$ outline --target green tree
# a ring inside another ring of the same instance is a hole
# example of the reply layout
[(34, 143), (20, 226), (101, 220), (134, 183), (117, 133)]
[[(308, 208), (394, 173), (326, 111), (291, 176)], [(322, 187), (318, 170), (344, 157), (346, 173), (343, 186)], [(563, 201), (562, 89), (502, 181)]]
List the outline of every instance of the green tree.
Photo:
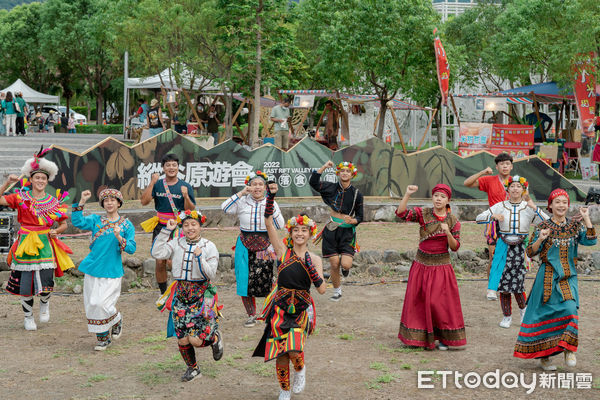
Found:
[(90, 92), (96, 98), (97, 124), (102, 124), (103, 107), (105, 94), (113, 79), (122, 74), (120, 55), (115, 52), (116, 27), (121, 17), (114, 7), (114, 3), (109, 0), (48, 0), (44, 5), (42, 16), (45, 40), (55, 43), (55, 51), (59, 52), (61, 56), (69, 59), (75, 69), (80, 73)]
[(311, 53), (314, 63), (313, 72), (330, 89), (347, 89), (359, 92), (371, 92), (378, 96), (382, 113), (379, 121), (378, 136), (383, 136), (387, 103), (398, 94), (409, 97), (424, 104), (431, 104), (438, 94), (432, 32), (439, 19), (429, 0), (335, 0), (324, 2), (320, 0), (306, 0), (300, 3), (302, 24), (309, 33), (315, 48)]
[(258, 122), (260, 98), (261, 93), (285, 87), (297, 87), (300, 78), (305, 72), (304, 59), (302, 53), (296, 45), (293, 27), (290, 20), (290, 6), (288, 0), (242, 0), (236, 1), (218, 0), (216, 4), (217, 18), (217, 34), (215, 38), (219, 48), (219, 54), (226, 54), (229, 62), (226, 83), (230, 88), (237, 88), (245, 94), (253, 92), (254, 102), (253, 112), (249, 121), (250, 144), (254, 146), (258, 140)]
[(0, 54), (2, 54), (2, 62), (0, 66), (0, 79), (6, 84), (10, 84), (18, 78), (22, 79), (28, 85), (38, 90), (46, 92), (50, 88), (52, 72), (45, 64), (46, 55), (40, 47), (39, 26), (43, 7), (39, 2), (15, 7), (9, 13), (3, 10), (0, 14)]

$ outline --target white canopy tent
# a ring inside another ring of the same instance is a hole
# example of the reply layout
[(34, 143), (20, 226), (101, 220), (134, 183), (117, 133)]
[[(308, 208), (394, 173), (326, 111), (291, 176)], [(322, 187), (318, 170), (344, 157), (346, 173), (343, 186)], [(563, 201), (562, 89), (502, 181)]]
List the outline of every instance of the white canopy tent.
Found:
[(50, 95), (39, 92), (33, 89), (24, 83), (21, 79), (17, 79), (15, 82), (8, 87), (0, 91), (5, 93), (9, 91), (13, 93), (13, 95), (18, 92), (21, 92), (24, 100), (28, 103), (58, 104), (59, 104), (59, 96)]
[[(162, 73), (153, 76), (137, 78), (127, 78), (127, 89), (159, 89), (164, 88), (168, 90), (178, 90), (180, 88), (176, 83), (175, 75), (172, 67), (170, 67), (160, 72)], [(180, 74), (181, 84), (181, 88), (185, 89), (188, 90), (205, 90), (210, 91), (215, 90), (219, 90), (219, 88), (211, 85), (204, 77), (195, 75), (186, 68), (184, 68)]]
[(180, 75), (181, 84), (177, 86), (175, 74), (172, 66), (164, 70), (159, 74), (152, 76), (136, 78), (129, 78), (128, 71), (128, 53), (125, 51), (124, 86), (124, 117), (123, 132), (125, 137), (129, 121), (128, 117), (129, 109), (129, 89), (154, 89), (159, 90), (163, 88), (167, 90), (178, 90), (182, 89), (189, 90), (217, 91), (220, 89), (217, 86), (211, 85), (210, 81), (201, 76), (196, 75), (184, 66)]

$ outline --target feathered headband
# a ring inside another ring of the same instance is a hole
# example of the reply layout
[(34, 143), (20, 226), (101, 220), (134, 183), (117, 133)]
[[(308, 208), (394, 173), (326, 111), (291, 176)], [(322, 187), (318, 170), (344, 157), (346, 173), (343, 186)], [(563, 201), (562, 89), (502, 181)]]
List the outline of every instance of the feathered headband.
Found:
[(40, 149), (37, 153), (34, 153), (34, 157), (27, 160), (23, 166), (21, 172), (25, 177), (30, 178), (36, 173), (41, 172), (48, 176), (48, 181), (53, 181), (58, 173), (58, 166), (53, 162), (45, 159), (44, 157), (52, 148), (48, 148), (44, 149), (43, 144)]

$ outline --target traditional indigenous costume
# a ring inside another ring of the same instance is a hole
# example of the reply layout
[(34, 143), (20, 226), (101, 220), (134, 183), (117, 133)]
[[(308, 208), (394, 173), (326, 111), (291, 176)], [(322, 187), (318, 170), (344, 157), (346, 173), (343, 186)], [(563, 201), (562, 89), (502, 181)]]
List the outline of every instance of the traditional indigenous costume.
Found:
[[(223, 348), (218, 323), (219, 309), (216, 288), (213, 284), (216, 278), (219, 256), (218, 251), (214, 243), (202, 237), (192, 241), (184, 236), (169, 241), (172, 232), (164, 227), (156, 238), (151, 249), (152, 256), (158, 259), (172, 259), (172, 273), (174, 281), (161, 299), (167, 299), (166, 308), (171, 310), (169, 318), (173, 324), (176, 337), (183, 340), (186, 336), (201, 339), (200, 347), (212, 346), (214, 360), (222, 358)], [(194, 346), (189, 343), (185, 345), (179, 344), (179, 350), (188, 368), (182, 380), (187, 381), (200, 374), (197, 364)], [(206, 219), (201, 213), (195, 210), (187, 210), (178, 214), (181, 224), (188, 218), (197, 219), (202, 226)], [(201, 249), (201, 255), (197, 256), (194, 252), (197, 248)]]
[[(227, 214), (235, 215), (239, 218), (240, 226), (240, 233), (235, 246), (235, 260), (236, 292), (241, 297), (249, 318), (246, 325), (251, 326), (255, 325), (256, 313), (255, 297), (266, 297), (272, 289), (273, 283), (273, 272), (275, 265), (276, 257), (268, 237), (264, 217), (266, 198), (257, 201), (250, 194), (240, 197), (235, 194), (221, 204), (221, 208)], [(275, 201), (273, 219), (276, 229), (282, 228), (285, 222), (278, 206)], [(260, 171), (256, 171), (247, 176), (245, 183), (247, 186), (253, 179), (260, 178), (267, 182), (267, 175)]]
[[(73, 225), (82, 230), (89, 230), (92, 234), (90, 241), (90, 252), (77, 268), (84, 274), (84, 286), (83, 290), (84, 306), (88, 323), (88, 331), (97, 335), (98, 342), (95, 348), (97, 350), (105, 350), (111, 343), (111, 333), (114, 340), (121, 336), (122, 329), (122, 318), (121, 313), (117, 311), (116, 304), (119, 298), (121, 290), (121, 283), (124, 272), (122, 261), (122, 252), (133, 254), (136, 250), (136, 244), (134, 239), (135, 231), (133, 224), (124, 216), (110, 222), (107, 217), (93, 214), (88, 216), (83, 216), (83, 207), (73, 203), (72, 221)], [(123, 203), (123, 197), (120, 191), (113, 189), (104, 189), (99, 196), (99, 202), (102, 207), (106, 199), (110, 197), (117, 199), (120, 207)], [(119, 227), (122, 240), (118, 241), (113, 231), (115, 227)]]
[[(406, 345), (434, 349), (436, 339), (445, 346), (466, 346), (465, 328), (457, 283), (448, 251), (448, 238), (441, 228), (440, 223), (446, 223), (460, 247), (460, 222), (450, 211), (449, 206), (446, 216), (442, 217), (435, 214), (433, 208), (424, 208), (416, 207), (397, 214), (397, 218), (407, 221), (418, 222), (420, 226), (420, 241), (416, 257), (411, 266), (403, 307), (398, 337)], [(432, 189), (432, 195), (438, 191), (445, 193), (448, 199), (452, 198), (450, 186), (439, 184)]]
[(6, 261), (11, 266), (11, 273), (6, 290), (10, 293), (22, 296), (21, 301), (22, 307), (25, 314), (25, 326), (27, 330), (35, 330), (36, 327), (32, 311), (34, 295), (40, 295), (40, 322), (49, 322), (49, 298), (54, 286), (54, 276), (61, 277), (64, 271), (75, 266), (67, 253), (72, 254), (71, 249), (58, 239), (50, 237), (49, 232), (54, 223), (65, 221), (68, 217), (66, 213), (66, 206), (62, 203), (68, 199), (68, 193), (57, 190), (57, 197), (47, 194), (43, 198), (37, 199), (32, 196), (30, 190), (27, 186), (32, 176), (38, 173), (44, 173), (50, 182), (54, 179), (58, 171), (56, 164), (43, 158), (50, 149), (43, 149), (32, 158), (27, 160), (21, 171), (25, 177), (21, 182), (22, 187), (14, 194), (3, 196), (9, 207), (17, 210), (17, 219), (20, 225), (17, 238), (10, 250)]
[[(524, 281), (527, 270), (525, 250), (527, 238), (531, 224), (535, 224), (550, 218), (538, 206), (534, 209), (528, 206), (526, 201), (514, 203), (507, 200), (495, 204), (475, 218), (478, 224), (492, 224), (494, 214), (499, 214), (504, 216), (503, 221), (496, 221), (499, 233), (493, 258), (488, 283), (488, 289), (500, 292), (500, 302), (504, 318), (500, 325), (507, 329), (511, 323), (511, 292), (514, 295), (522, 315), (526, 306), (526, 298), (524, 286)], [(518, 182), (523, 186), (525, 191), (529, 185), (525, 178), (516, 175), (507, 179), (505, 183), (507, 190), (511, 183)]]
[[(146, 232), (152, 232), (152, 240), (154, 241), (163, 228), (165, 227), (168, 220), (175, 219), (179, 212), (185, 209), (185, 200), (181, 190), (182, 186), (186, 186), (191, 200), (195, 205), (195, 199), (193, 195), (193, 189), (191, 185), (183, 180), (178, 180), (174, 185), (168, 185), (165, 177), (155, 183), (152, 190), (152, 195), (157, 213), (157, 215), (141, 223), (142, 229)], [(163, 294), (166, 289), (166, 282), (159, 282), (159, 288)]]
[[(596, 233), (594, 228), (587, 228), (580, 222), (567, 219), (560, 225), (549, 219), (539, 224), (532, 235), (526, 253), (531, 257), (539, 254), (541, 263), (527, 302), (527, 308), (521, 326), (513, 356), (520, 358), (540, 358), (552, 356), (567, 350), (576, 353), (578, 345), (578, 316), (579, 300), (576, 265), (578, 252), (578, 245), (591, 246), (596, 244)], [(550, 235), (541, 244), (537, 252), (533, 251), (532, 245), (536, 242), (542, 229), (550, 229)], [(549, 207), (555, 197), (562, 196), (568, 197), (568, 193), (560, 188), (552, 192), (548, 200)]]
[[(336, 212), (353, 217), (357, 220), (357, 224), (348, 224), (342, 219), (332, 216), (321, 232), (317, 236), (316, 244), (322, 239), (322, 252), (323, 258), (335, 257), (343, 255), (353, 257), (359, 250), (356, 237), (356, 226), (363, 221), (363, 196), (356, 187), (350, 185), (344, 189), (339, 182), (337, 184), (320, 180), (322, 175), (313, 170), (309, 180), (311, 187), (320, 194), (326, 205)], [(343, 162), (337, 165), (336, 175), (343, 169), (349, 169), (352, 173), (353, 179), (357, 174), (358, 170), (351, 162)], [(334, 289), (334, 294), (331, 300), (339, 300), (341, 297), (341, 286)], [(342, 274), (346, 277), (349, 271), (342, 268)]]
[[(252, 356), (263, 357), (266, 362), (287, 354), (292, 362), (296, 373), (293, 391), (298, 392), (302, 390), (304, 386), (305, 373), (303, 352), (306, 339), (315, 328), (316, 320), (315, 306), (310, 293), (311, 282), (318, 288), (323, 284), (323, 280), (313, 266), (308, 251), (304, 256), (294, 253), (291, 232), (294, 226), (301, 225), (309, 226), (311, 235), (315, 236), (317, 228), (315, 222), (305, 216), (300, 215), (289, 220), (286, 225), (290, 236), (287, 240), (288, 248), (278, 264), (278, 277), (276, 286), (265, 301), (265, 306), (260, 318), (267, 323), (261, 339)], [(276, 364), (276, 371), (281, 390), (280, 398), (288, 398), (290, 389), (289, 364), (284, 365)]]

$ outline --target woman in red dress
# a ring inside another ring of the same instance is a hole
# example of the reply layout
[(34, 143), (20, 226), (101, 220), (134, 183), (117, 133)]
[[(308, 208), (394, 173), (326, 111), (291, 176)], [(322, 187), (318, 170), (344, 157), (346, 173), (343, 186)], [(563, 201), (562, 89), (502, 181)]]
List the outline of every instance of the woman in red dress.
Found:
[(438, 184), (432, 190), (433, 208), (423, 208), (417, 207), (406, 210), (409, 197), (418, 190), (417, 186), (409, 185), (396, 211), (397, 218), (420, 223), (420, 242), (416, 257), (411, 266), (404, 302), (398, 338), (406, 345), (422, 347), (429, 349), (435, 348), (435, 340), (439, 341), (438, 348), (445, 351), (449, 347), (458, 348), (466, 345), (465, 328), (456, 278), (451, 264), (448, 250), (457, 251), (460, 245), (460, 222), (450, 211), (451, 188), (444, 184)]

